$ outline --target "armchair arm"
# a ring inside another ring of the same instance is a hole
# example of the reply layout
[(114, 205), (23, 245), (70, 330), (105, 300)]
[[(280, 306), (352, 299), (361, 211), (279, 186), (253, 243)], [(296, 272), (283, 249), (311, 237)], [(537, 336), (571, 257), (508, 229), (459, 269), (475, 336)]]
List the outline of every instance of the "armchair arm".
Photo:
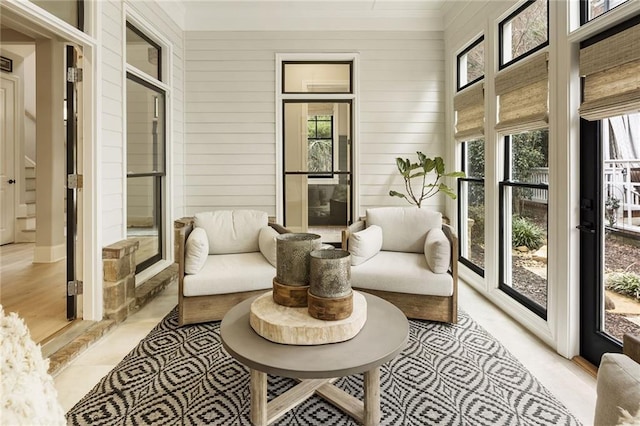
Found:
[(271, 227), (275, 230), (280, 234), (291, 233), (291, 231), (283, 226), (279, 224), (274, 222), (270, 222), (269, 225)]
[(636, 363), (640, 363), (640, 337), (635, 335), (629, 334), (628, 333), (623, 336), (623, 353), (636, 362)]
[(342, 239), (341, 244), (342, 250), (348, 251), (348, 242), (349, 236), (353, 233), (360, 231), (366, 228), (366, 222), (363, 218), (353, 223), (346, 228), (342, 232)]

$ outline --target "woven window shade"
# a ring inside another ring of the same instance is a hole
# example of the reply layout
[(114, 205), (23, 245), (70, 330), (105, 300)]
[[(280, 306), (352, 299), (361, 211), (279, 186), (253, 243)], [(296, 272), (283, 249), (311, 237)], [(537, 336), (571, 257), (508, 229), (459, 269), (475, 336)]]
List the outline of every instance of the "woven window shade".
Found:
[(454, 100), (454, 107), (456, 114), (455, 139), (461, 141), (475, 139), (483, 137), (484, 133), (484, 84), (480, 82), (455, 95)]
[(585, 77), (583, 95), (583, 101), (580, 107), (580, 115), (587, 120), (597, 120), (638, 111), (640, 107), (640, 25), (636, 25), (580, 50), (580, 74)]
[(548, 123), (548, 54), (544, 52), (530, 58), (520, 66), (504, 70), (497, 75), (495, 81), (496, 93), (499, 97), (499, 105), (498, 122), (495, 129), (500, 132), (527, 131), (547, 127)]

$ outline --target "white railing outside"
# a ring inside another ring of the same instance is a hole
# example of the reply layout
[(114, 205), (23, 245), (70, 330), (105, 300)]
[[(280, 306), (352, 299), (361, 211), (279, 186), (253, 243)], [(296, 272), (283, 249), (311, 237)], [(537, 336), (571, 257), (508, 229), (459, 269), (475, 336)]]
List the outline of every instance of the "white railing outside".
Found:
[(633, 211), (640, 211), (640, 176), (636, 176), (636, 174), (640, 175), (640, 159), (635, 159), (631, 160), (604, 160), (604, 204), (609, 200), (617, 201), (619, 206), (614, 213), (614, 223), (609, 225), (623, 228), (634, 225), (633, 220)]
[[(549, 179), (549, 173), (547, 167), (541, 167), (539, 168), (531, 168), (530, 170), (532, 174), (530, 182), (538, 184), (543, 183), (548, 185)], [(546, 204), (548, 203), (548, 190), (544, 189), (532, 189), (532, 194), (531, 201)]]

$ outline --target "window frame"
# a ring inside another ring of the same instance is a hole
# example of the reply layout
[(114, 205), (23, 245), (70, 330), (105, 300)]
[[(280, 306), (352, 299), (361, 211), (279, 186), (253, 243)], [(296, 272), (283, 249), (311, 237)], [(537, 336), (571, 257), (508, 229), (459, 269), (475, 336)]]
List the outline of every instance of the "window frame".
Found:
[[(167, 194), (168, 162), (168, 125), (169, 104), (168, 87), (162, 82), (164, 65), (163, 56), (163, 47), (135, 25), (138, 20), (135, 16), (127, 16), (125, 29), (123, 33), (125, 37), (125, 49), (124, 58), (125, 70), (125, 103), (127, 98), (126, 82), (130, 80), (164, 96), (162, 107), (158, 109), (158, 113), (162, 118), (163, 126), (159, 131), (162, 135), (162, 158), (158, 158), (158, 164), (162, 163), (161, 171), (157, 171), (137, 173), (128, 173), (126, 165), (126, 155), (129, 139), (126, 133), (125, 148), (125, 187), (128, 187), (128, 179), (149, 177), (153, 178), (154, 201), (153, 205), (158, 238), (157, 248), (158, 252), (151, 257), (135, 265), (135, 274), (139, 274), (165, 259), (168, 254), (165, 247), (166, 243), (166, 238), (170, 237), (169, 233), (165, 228), (165, 216), (167, 212), (165, 208), (165, 202), (169, 199)], [(126, 54), (126, 28), (131, 30), (151, 45), (158, 50), (157, 78), (143, 71), (127, 61)], [(124, 222), (128, 228), (127, 213), (129, 209), (128, 201), (125, 197)], [(129, 238), (128, 234), (125, 230), (126, 238)], [(127, 189), (124, 194), (129, 194)], [(125, 122), (127, 120), (125, 112)]]
[[(499, 273), (498, 288), (532, 312), (546, 321), (548, 320), (549, 280), (548, 265), (546, 282), (547, 288), (547, 306), (543, 307), (531, 299), (522, 294), (506, 283), (506, 261), (508, 252), (512, 250), (511, 243), (507, 244), (505, 240), (506, 216), (505, 193), (506, 187), (515, 188), (540, 189), (546, 190), (548, 196), (549, 190), (549, 184), (539, 184), (517, 181), (512, 179), (512, 134), (504, 135), (504, 179), (499, 184)], [(548, 233), (549, 226), (548, 214), (546, 228)]]
[[(282, 60), (281, 65), (281, 86), (283, 95), (289, 95), (302, 94), (304, 95), (312, 93), (320, 95), (326, 95), (337, 94), (341, 95), (346, 94), (354, 94), (354, 68), (353, 61), (343, 60), (339, 60), (333, 61), (329, 60), (325, 61), (321, 60)], [(346, 92), (342, 91), (339, 92), (335, 91), (312, 92), (304, 91), (297, 92), (297, 91), (285, 91), (286, 73), (286, 65), (293, 65), (291, 64), (328, 65), (349, 65), (349, 91)]]
[[(315, 137), (311, 139), (307, 138), (307, 152), (309, 152), (309, 143), (312, 141), (330, 141), (331, 149), (331, 173), (317, 172), (313, 173), (321, 173), (319, 174), (313, 174), (308, 177), (314, 179), (331, 179), (335, 177), (333, 172), (335, 164), (335, 158), (336, 154), (335, 150), (334, 129), (334, 117), (335, 116), (331, 115), (329, 120), (318, 120), (318, 115), (313, 116), (307, 116), (307, 123), (310, 123), (309, 117), (313, 117), (315, 125)], [(331, 136), (327, 138), (318, 137), (318, 131), (317, 126), (319, 121), (322, 122), (330, 122), (330, 132)]]
[[(621, 6), (629, 2), (629, 0), (626, 0), (612, 8), (608, 8), (601, 14), (590, 19), (589, 18), (589, 4), (590, 0), (579, 0), (579, 6), (580, 26), (586, 25), (586, 24), (603, 16)], [(604, 0), (605, 4), (611, 0)]]
[[(549, 0), (526, 0), (522, 5), (504, 19), (499, 22), (498, 27), (498, 70), (504, 69), (543, 49), (549, 45), (550, 20), (549, 19), (550, 15)], [(507, 62), (504, 62), (504, 24), (510, 21), (529, 7), (530, 7), (537, 1), (547, 1), (547, 13), (546, 17), (547, 21), (547, 36), (546, 41), (517, 57), (513, 58)]]
[[(142, 70), (138, 70), (148, 76), (150, 79), (160, 81), (158, 82), (163, 82), (162, 63), (163, 65), (162, 47), (156, 42), (138, 28), (128, 19), (126, 21), (126, 29), (129, 29), (148, 43), (152, 46), (157, 49), (158, 53), (158, 59), (157, 70), (158, 76), (156, 79), (154, 76), (150, 75)], [(125, 63), (129, 66), (139, 69), (133, 65), (126, 61), (126, 46), (127, 42), (126, 37), (126, 30), (125, 33)]]
[(484, 42), (484, 35), (481, 35), (479, 38), (472, 42), (472, 43), (456, 56), (456, 81), (457, 93), (472, 85), (479, 81), (483, 80), (485, 76), (485, 72), (486, 66), (484, 67), (483, 72), (481, 76), (473, 80), (468, 82), (461, 86), (460, 81), (461, 73), (460, 60), (463, 55), (467, 54), (476, 47), (480, 44)]
[[(481, 184), (486, 196), (485, 177), (478, 177), (466, 175), (468, 156), (467, 144), (474, 141), (473, 140), (461, 142), (461, 170), (465, 172), (465, 176), (457, 179), (457, 191), (458, 195), (457, 199), (458, 219), (458, 227), (460, 235), (462, 235), (463, 230), (467, 229), (467, 225), (462, 223), (462, 193), (462, 189), (464, 182), (477, 184)], [(463, 256), (462, 248), (462, 244), (458, 244), (458, 260), (464, 265), (480, 276), (484, 278), (485, 274), (485, 268), (478, 265), (471, 260)], [(485, 207), (485, 218), (486, 216), (486, 197), (483, 204)], [(483, 140), (483, 145), (486, 144), (486, 140)], [(485, 159), (485, 166), (486, 164), (486, 157)]]

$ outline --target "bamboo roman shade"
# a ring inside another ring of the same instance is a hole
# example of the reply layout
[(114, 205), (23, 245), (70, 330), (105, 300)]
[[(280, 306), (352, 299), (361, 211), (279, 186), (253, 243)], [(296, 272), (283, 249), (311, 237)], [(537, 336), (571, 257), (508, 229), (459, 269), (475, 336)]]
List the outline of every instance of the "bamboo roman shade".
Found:
[(496, 93), (499, 97), (499, 103), (498, 122), (496, 126), (497, 131), (506, 133), (515, 131), (519, 132), (538, 129), (546, 127), (548, 123), (548, 55), (545, 51), (526, 60), (522, 65), (509, 67), (497, 74), (495, 81)]
[(454, 109), (456, 113), (455, 139), (459, 141), (471, 140), (483, 137), (484, 133), (484, 86), (482, 81), (454, 95)]
[(587, 120), (598, 120), (640, 110), (640, 25), (636, 25), (614, 35), (583, 48), (580, 51), (580, 74), (585, 77), (583, 93), (583, 101), (580, 107), (580, 115)]

